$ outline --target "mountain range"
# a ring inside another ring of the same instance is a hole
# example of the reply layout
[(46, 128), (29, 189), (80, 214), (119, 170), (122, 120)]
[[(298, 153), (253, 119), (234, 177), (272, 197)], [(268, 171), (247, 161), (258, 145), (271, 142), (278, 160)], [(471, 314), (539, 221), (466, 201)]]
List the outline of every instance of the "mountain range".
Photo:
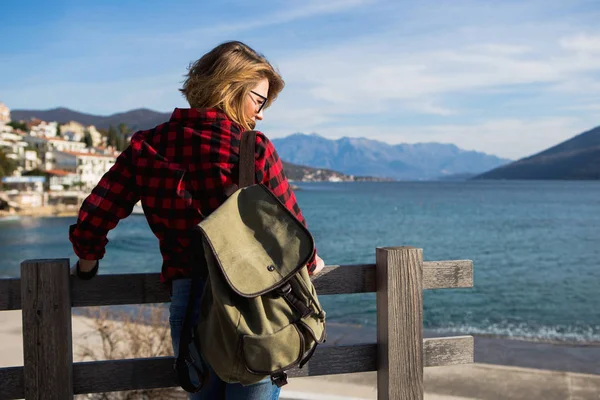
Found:
[(345, 137), (335, 140), (328, 139), (316, 134), (297, 133), (284, 138), (271, 139), (281, 158), (292, 163), (314, 167), (327, 168), (353, 175), (385, 177), (400, 180), (427, 180), (462, 174), (480, 174), (511, 161), (480, 152), (463, 150), (452, 144), (430, 143), (404, 144), (393, 145), (379, 141), (363, 138), (351, 138)]
[(567, 180), (600, 180), (600, 126), (599, 126), (541, 152), (479, 175), (474, 179), (510, 179), (533, 180), (562, 179)]
[[(426, 180), (457, 176), (461, 177), (476, 175), (510, 162), (509, 160), (479, 152), (463, 150), (452, 144), (429, 143), (403, 144), (393, 145), (379, 141), (363, 138), (351, 138), (345, 137), (335, 140), (328, 139), (316, 134), (297, 133), (284, 138), (272, 139), (281, 159), (303, 168), (320, 168), (320, 174), (313, 171), (307, 174), (314, 177), (321, 175), (331, 178), (339, 174), (340, 180), (372, 180), (376, 178), (399, 180)], [(48, 110), (12, 110), (11, 115), (14, 120), (28, 120), (33, 118), (64, 123), (73, 120), (85, 125), (94, 125), (98, 128), (106, 129), (111, 125), (115, 126), (123, 122), (133, 130), (149, 129), (169, 119), (171, 113), (162, 113), (146, 109), (138, 109), (106, 116), (91, 115), (64, 108), (56, 108)]]
[(97, 128), (104, 129), (108, 129), (110, 125), (116, 126), (123, 122), (134, 131), (148, 129), (166, 121), (170, 118), (171, 113), (163, 113), (143, 108), (131, 110), (127, 112), (113, 114), (106, 116), (102, 116), (83, 113), (66, 108), (61, 107), (47, 110), (11, 110), (11, 118), (18, 121), (21, 120), (26, 121), (32, 118), (37, 118), (46, 121), (56, 121), (60, 123), (65, 123), (69, 121), (75, 121), (87, 126), (93, 125)]

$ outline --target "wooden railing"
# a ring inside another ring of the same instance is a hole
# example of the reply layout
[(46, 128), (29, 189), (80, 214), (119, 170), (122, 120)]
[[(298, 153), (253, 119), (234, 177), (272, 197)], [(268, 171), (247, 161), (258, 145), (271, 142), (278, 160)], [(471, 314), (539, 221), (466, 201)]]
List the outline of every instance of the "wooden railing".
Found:
[[(100, 275), (88, 282), (69, 277), (69, 259), (27, 260), (21, 264), (21, 279), (0, 279), (0, 311), (22, 309), (24, 366), (0, 368), (0, 399), (70, 399), (76, 394), (173, 387), (178, 386), (172, 366), (173, 357), (113, 360), (73, 363), (71, 313), (73, 307), (102, 306), (169, 302), (169, 293), (156, 274)], [(421, 249), (409, 247), (376, 248), (376, 264), (326, 267), (314, 280), (319, 296), (328, 295), (376, 292), (377, 310), (377, 343), (345, 346), (321, 346), (304, 368), (291, 370), (288, 376), (295, 377), (377, 371), (378, 399), (423, 399), (423, 367), (473, 363), (473, 337), (465, 336), (423, 339), (422, 289), (465, 288), (473, 286), (473, 263), (467, 260), (455, 261), (423, 262)]]

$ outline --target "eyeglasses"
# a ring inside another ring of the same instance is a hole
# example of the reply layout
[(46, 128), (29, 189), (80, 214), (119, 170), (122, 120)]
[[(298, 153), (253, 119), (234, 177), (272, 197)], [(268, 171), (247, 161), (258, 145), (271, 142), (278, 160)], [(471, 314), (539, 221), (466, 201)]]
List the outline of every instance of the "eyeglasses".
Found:
[[(258, 104), (259, 106), (257, 113), (257, 114), (260, 113), (266, 104), (267, 100), (267, 97), (265, 97), (251, 90), (249, 92), (257, 96), (263, 100), (263, 102)], [(254, 103), (258, 103), (257, 101), (252, 98), (252, 96), (250, 96), (252, 99)]]

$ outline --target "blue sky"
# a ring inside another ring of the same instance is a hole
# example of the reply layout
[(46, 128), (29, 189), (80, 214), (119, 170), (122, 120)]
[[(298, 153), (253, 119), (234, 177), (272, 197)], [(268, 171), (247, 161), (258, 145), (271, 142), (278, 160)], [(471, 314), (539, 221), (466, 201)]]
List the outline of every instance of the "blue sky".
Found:
[(286, 87), (258, 127), (273, 139), (297, 132), (316, 133), (329, 138), (365, 137), (390, 143), (443, 142), (514, 159), (535, 153), (600, 124), (600, 4), (597, 0), (541, 1), (385, 1), (381, 0), (281, 1), (115, 1), (55, 1), (3, 0), (0, 23), (0, 100), (13, 109), (45, 109), (63, 106), (84, 112), (103, 115), (142, 107), (168, 112), (188, 105), (178, 91), (189, 63), (225, 40), (240, 40), (266, 55), (284, 76)]

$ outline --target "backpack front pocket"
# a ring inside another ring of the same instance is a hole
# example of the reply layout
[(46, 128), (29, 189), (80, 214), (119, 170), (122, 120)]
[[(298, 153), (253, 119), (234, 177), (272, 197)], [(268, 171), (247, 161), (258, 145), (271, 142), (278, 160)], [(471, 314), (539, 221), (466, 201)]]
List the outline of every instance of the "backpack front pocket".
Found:
[(246, 367), (249, 372), (257, 374), (269, 375), (292, 367), (300, 362), (304, 353), (304, 337), (295, 324), (290, 324), (279, 331), (275, 333), (267, 335), (247, 335), (243, 337), (243, 342), (242, 346)]

